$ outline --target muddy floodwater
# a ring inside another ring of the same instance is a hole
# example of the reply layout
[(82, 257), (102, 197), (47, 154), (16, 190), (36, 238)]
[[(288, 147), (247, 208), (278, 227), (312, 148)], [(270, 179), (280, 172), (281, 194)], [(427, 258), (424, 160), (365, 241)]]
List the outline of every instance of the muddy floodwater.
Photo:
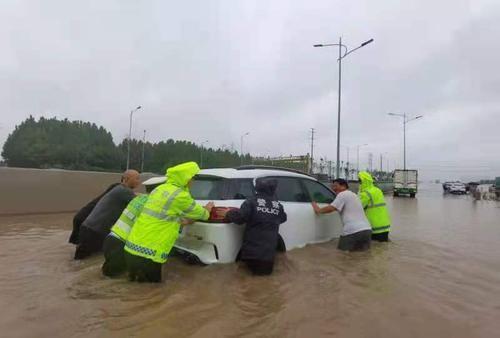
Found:
[(71, 260), (75, 248), (67, 242), (71, 226), (72, 214), (41, 215), (0, 217), (0, 337), (236, 337), (242, 336), (280, 337), (500, 337), (500, 203), (492, 201), (473, 202), (469, 196), (443, 196), (440, 185), (423, 185), (416, 199), (387, 197), (393, 219), (392, 243), (375, 243), (369, 253), (343, 253), (336, 250), (336, 241), (306, 247), (278, 255), (275, 273), (269, 277), (253, 277), (236, 264), (205, 266), (189, 266), (180, 259), (172, 258), (164, 268), (167, 280), (161, 285), (132, 284), (124, 278), (108, 279), (101, 276), (100, 269), (103, 259), (99, 255), (81, 263)]

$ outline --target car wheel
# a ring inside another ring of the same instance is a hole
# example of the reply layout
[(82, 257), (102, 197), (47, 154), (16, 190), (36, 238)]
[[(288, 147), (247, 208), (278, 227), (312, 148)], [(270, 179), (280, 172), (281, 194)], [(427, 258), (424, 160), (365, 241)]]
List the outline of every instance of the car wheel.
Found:
[(200, 265), (204, 266), (207, 264), (204, 264), (196, 255), (190, 254), (188, 254), (183, 257), (186, 263), (187, 263), (190, 265)]

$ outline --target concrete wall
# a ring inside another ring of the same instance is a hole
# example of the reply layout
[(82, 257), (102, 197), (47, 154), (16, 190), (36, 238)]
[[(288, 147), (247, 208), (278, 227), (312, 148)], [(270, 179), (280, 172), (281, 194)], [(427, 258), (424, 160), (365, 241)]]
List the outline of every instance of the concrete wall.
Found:
[[(113, 173), (72, 171), (53, 169), (44, 170), (38, 169), (10, 168), (0, 167), (0, 215), (69, 212), (78, 210), (89, 201), (106, 189), (112, 183), (120, 181), (121, 173)], [(143, 191), (142, 185), (137, 191)], [(145, 175), (144, 180), (152, 175)]]

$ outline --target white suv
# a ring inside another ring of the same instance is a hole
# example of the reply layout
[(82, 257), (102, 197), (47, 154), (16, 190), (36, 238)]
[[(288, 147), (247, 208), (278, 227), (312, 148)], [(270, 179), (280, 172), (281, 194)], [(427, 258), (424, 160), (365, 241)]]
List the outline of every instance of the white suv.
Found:
[(199, 262), (206, 264), (235, 262), (241, 247), (244, 230), (244, 226), (225, 222), (216, 216), (216, 208), (238, 208), (246, 198), (254, 195), (255, 179), (264, 177), (274, 178), (279, 182), (276, 193), (279, 200), (283, 205), (289, 219), (280, 226), (280, 238), (277, 247), (278, 252), (303, 247), (308, 244), (328, 241), (341, 235), (342, 225), (338, 213), (333, 213), (319, 217), (315, 215), (310, 203), (314, 200), (323, 206), (333, 201), (335, 197), (334, 193), (324, 185), (312, 177), (291, 170), (254, 166), (248, 166), (239, 168), (209, 169), (201, 170), (195, 178), (190, 191), (194, 199), (202, 205), (214, 200), (215, 206), (208, 221), (198, 221), (184, 228), (175, 245), (176, 253), (183, 256), (192, 262)]
[(449, 192), (453, 194), (466, 194), (467, 192), (465, 184), (464, 184), (460, 182), (454, 182), (449, 185)]

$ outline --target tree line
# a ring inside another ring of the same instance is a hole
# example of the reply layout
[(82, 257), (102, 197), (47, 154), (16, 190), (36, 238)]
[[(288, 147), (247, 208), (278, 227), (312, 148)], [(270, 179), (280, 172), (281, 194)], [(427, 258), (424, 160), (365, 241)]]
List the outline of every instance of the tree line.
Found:
[[(88, 122), (63, 120), (41, 117), (38, 121), (31, 116), (14, 128), (5, 141), (1, 155), (9, 167), (54, 168), (76, 170), (109, 171), (120, 171), (125, 169), (127, 160), (127, 152), (128, 140), (124, 139), (117, 146), (113, 141), (111, 133), (101, 126)], [(143, 144), (140, 140), (132, 139), (130, 146), (130, 167), (140, 170), (143, 165), (144, 172), (164, 173), (168, 167), (187, 161), (195, 161), (205, 168), (230, 167), (252, 163), (252, 157), (247, 153), (242, 157), (236, 152), (223, 149), (203, 148), (189, 141), (178, 141), (170, 139), (156, 143), (147, 142)], [(142, 160), (144, 147), (144, 163)]]
[[(42, 117), (37, 120), (31, 116), (18, 125), (9, 135), (3, 146), (2, 156), (8, 167), (39, 168), (43, 169), (54, 168), (74, 170), (105, 171), (115, 172), (126, 170), (128, 139), (123, 139), (117, 146), (114, 142), (111, 133), (101, 126), (88, 122), (63, 120)], [(182, 141), (170, 139), (156, 143), (144, 142), (133, 138), (130, 143), (130, 168), (136, 169), (140, 171), (163, 174), (167, 168), (186, 161), (195, 161), (203, 168), (237, 167), (243, 164), (268, 165), (294, 169), (305, 172), (309, 170), (309, 155), (275, 159), (260, 157), (252, 157), (249, 153), (242, 156), (236, 152), (225, 149), (203, 148), (190, 141)], [(391, 173), (373, 173), (380, 179), (386, 179)]]

